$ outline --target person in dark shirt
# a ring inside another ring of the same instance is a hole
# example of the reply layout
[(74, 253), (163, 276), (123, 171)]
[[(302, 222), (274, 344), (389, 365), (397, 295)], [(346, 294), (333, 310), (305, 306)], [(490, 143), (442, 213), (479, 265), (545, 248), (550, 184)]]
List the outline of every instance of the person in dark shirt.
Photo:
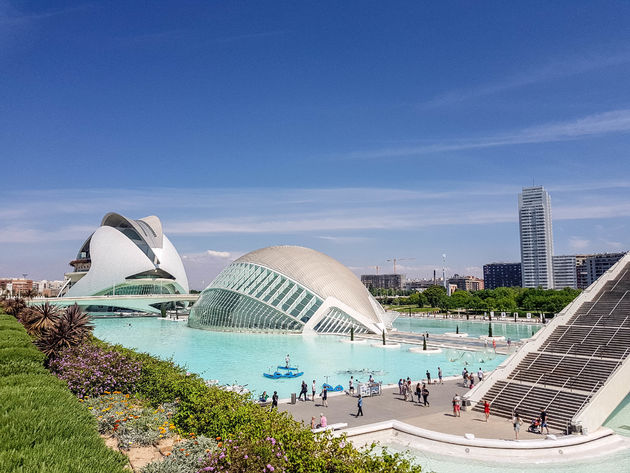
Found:
[(277, 391), (274, 391), (273, 395), (272, 396), (272, 403), (271, 408), (277, 408), (278, 404), (278, 396)]
[(547, 410), (542, 409), (539, 416), (541, 423), (541, 433), (543, 433), (543, 428), (547, 429), (547, 434), (549, 434), (548, 424), (547, 423), (548, 419), (548, 415), (546, 411)]

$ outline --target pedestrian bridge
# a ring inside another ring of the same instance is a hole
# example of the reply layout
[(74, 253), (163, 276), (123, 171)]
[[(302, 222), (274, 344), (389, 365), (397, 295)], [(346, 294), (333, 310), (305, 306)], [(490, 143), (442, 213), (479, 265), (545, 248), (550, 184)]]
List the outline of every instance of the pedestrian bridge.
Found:
[(39, 305), (47, 302), (52, 305), (64, 307), (76, 304), (82, 307), (96, 306), (115, 307), (117, 312), (123, 312), (126, 310), (130, 310), (154, 313), (159, 314), (160, 310), (154, 306), (164, 303), (175, 302), (184, 302), (193, 303), (199, 298), (199, 294), (155, 294), (151, 295), (118, 295), (96, 296), (64, 297), (42, 298), (34, 298), (27, 302), (30, 305)]

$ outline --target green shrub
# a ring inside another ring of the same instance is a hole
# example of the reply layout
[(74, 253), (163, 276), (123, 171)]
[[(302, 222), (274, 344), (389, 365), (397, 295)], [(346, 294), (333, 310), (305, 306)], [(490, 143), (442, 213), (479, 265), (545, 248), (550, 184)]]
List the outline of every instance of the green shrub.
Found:
[[(342, 437), (336, 438), (329, 434), (314, 436), (310, 430), (295, 420), (287, 413), (263, 408), (250, 400), (248, 396), (222, 390), (215, 386), (207, 386), (199, 376), (187, 373), (185, 369), (176, 365), (170, 361), (166, 361), (116, 345), (110, 348), (142, 363), (141, 375), (136, 384), (136, 392), (155, 406), (163, 403), (177, 401), (178, 411), (172, 419), (182, 434), (194, 433), (212, 438), (235, 439), (238, 433), (240, 441), (257, 442), (268, 437), (273, 438), (282, 445), (287, 458), (287, 471), (303, 473), (310, 472), (328, 472), (355, 473), (364, 472), (401, 473), (420, 472), (420, 467), (411, 463), (402, 456), (385, 452), (377, 455), (374, 450), (360, 451)], [(96, 346), (106, 347), (110, 345), (94, 339)]]
[[(35, 363), (44, 364), (45, 356), (32, 345), (29, 347), (16, 347), (0, 348), (0, 365), (7, 363), (22, 361), (29, 361)], [(2, 340), (0, 336), (0, 347), (3, 347)]]
[(188, 440), (178, 443), (173, 450), (172, 454), (165, 459), (153, 462), (145, 466), (140, 473), (197, 473), (200, 469), (200, 464), (199, 459), (206, 456), (209, 453), (216, 450), (217, 444), (215, 440), (201, 436), (194, 439)]
[(0, 315), (0, 407), (0, 471), (4, 473), (14, 472), (25, 473), (35, 472), (58, 473), (124, 473), (124, 465), (128, 462), (124, 456), (106, 447), (96, 430), (96, 422), (91, 415), (68, 390), (64, 384), (43, 367), (43, 355), (31, 344), (27, 346), (21, 342), (30, 339), (21, 325), (13, 316)]

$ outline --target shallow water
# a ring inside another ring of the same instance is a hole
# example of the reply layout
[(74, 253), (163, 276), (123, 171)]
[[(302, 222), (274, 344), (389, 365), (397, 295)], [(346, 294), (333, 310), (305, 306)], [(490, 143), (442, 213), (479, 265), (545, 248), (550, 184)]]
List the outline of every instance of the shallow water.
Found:
[[(447, 332), (455, 332), (457, 326), (460, 333), (468, 333), (469, 336), (477, 338), (482, 335), (488, 335), (488, 326), (489, 322), (477, 321), (479, 322), (461, 320), (418, 318), (400, 317), (394, 321), (393, 327), (401, 331), (422, 333), (427, 331), (430, 333), (441, 334)], [(504, 336), (513, 340), (518, 340), (531, 337), (536, 332), (544, 326), (542, 324), (535, 324), (498, 322), (492, 321), (493, 336)]]
[[(489, 352), (479, 353), (450, 350), (434, 355), (408, 352), (409, 345), (387, 349), (371, 346), (372, 341), (365, 344), (349, 344), (340, 342), (341, 338), (337, 336), (241, 333), (209, 331), (189, 328), (185, 323), (168, 321), (159, 318), (109, 319), (94, 319), (96, 337), (112, 343), (116, 343), (164, 358), (168, 358), (207, 379), (217, 379), (222, 384), (241, 384), (258, 393), (264, 390), (271, 394), (276, 389), (281, 398), (288, 398), (292, 392), (299, 392), (301, 381), (305, 380), (310, 388), (313, 378), (319, 387), (325, 382), (333, 386), (340, 384), (346, 387), (351, 374), (358, 380), (366, 382), (370, 372), (375, 372), (374, 378), (387, 384), (396, 383), (400, 377), (423, 378), (427, 369), (437, 378), (437, 366), (442, 368), (444, 376), (459, 375), (465, 363), (475, 371), (480, 366), (487, 371), (493, 369), (506, 357)], [(283, 365), (287, 352), (291, 358), (291, 364), (300, 368), (304, 375), (296, 379), (270, 380), (263, 377), (262, 372), (274, 372), (277, 365)]]

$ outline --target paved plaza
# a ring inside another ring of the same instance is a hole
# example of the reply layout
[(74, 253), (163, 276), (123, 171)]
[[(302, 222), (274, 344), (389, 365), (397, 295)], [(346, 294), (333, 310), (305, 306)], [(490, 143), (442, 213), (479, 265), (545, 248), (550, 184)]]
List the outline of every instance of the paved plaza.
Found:
[[(363, 408), (364, 416), (355, 417), (357, 410), (357, 398), (344, 393), (339, 395), (329, 395), (327, 408), (323, 407), (319, 395), (314, 401), (299, 401), (295, 404), (279, 404), (279, 410), (288, 412), (296, 419), (309, 424), (313, 415), (317, 420), (322, 412), (326, 415), (329, 424), (340, 423), (347, 423), (349, 428), (394, 419), (414, 426), (445, 433), (460, 435), (471, 433), (479, 438), (514, 439), (514, 432), (511, 420), (491, 415), (486, 424), (483, 413), (462, 410), (460, 418), (454, 417), (452, 411), (452, 399), (455, 394), (463, 395), (467, 390), (460, 380), (450, 379), (442, 384), (430, 384), (429, 407), (425, 407), (418, 403), (414, 394), (414, 402), (405, 402), (397, 387), (384, 389), (381, 396), (364, 398)], [(526, 432), (531, 419), (524, 419), (518, 439), (541, 439), (545, 436)], [(549, 433), (560, 434), (551, 428)]]

